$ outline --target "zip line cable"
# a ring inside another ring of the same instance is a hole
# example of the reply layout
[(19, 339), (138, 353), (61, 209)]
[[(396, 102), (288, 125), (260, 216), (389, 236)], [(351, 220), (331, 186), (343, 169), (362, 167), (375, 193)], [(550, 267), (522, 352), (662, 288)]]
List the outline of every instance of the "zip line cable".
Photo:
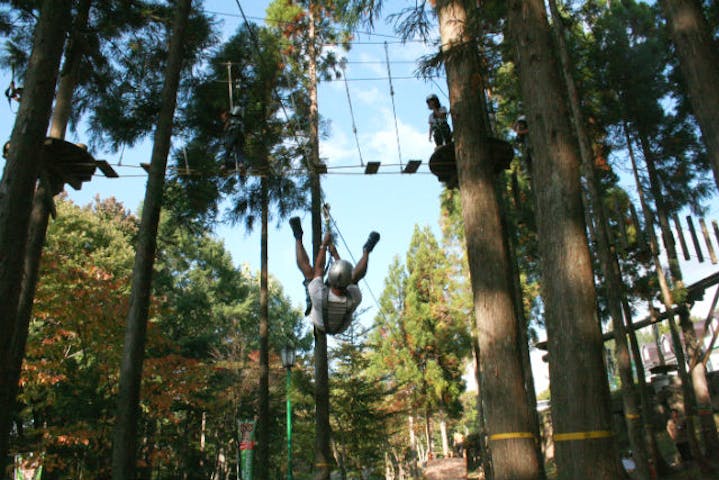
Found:
[(346, 77), (346, 72), (344, 64), (342, 67), (343, 73), (344, 82), (346, 94), (347, 99), (352, 122), (352, 128), (355, 139), (356, 144), (361, 165), (364, 167), (364, 163), (360, 146), (358, 135), (352, 103), (349, 88)]
[(393, 112), (397, 145), (399, 162), (401, 171), (403, 169), (399, 133), (398, 129), (398, 125), (395, 102), (394, 95), (394, 91), (390, 67), (388, 49), (387, 42), (385, 42), (385, 52), (387, 67), (391, 99), (392, 103)]

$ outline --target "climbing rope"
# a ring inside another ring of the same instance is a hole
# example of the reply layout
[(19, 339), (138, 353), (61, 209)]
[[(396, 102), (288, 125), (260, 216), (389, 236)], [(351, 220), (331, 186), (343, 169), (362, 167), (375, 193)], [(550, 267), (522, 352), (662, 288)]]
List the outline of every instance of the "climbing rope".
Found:
[(394, 92), (391, 73), (389, 57), (388, 48), (388, 43), (385, 41), (384, 43), (388, 76), (393, 112), (395, 128), (397, 146), (398, 150), (398, 155), (400, 166), (400, 170), (403, 170), (400, 142), (396, 109), (394, 96)]
[(355, 139), (360, 161), (362, 167), (364, 167), (364, 163), (358, 137), (358, 133), (355, 120), (355, 116), (353, 110), (349, 88), (347, 80), (345, 65), (342, 64), (343, 75), (342, 75), (344, 82), (348, 103), (352, 121), (352, 128)]

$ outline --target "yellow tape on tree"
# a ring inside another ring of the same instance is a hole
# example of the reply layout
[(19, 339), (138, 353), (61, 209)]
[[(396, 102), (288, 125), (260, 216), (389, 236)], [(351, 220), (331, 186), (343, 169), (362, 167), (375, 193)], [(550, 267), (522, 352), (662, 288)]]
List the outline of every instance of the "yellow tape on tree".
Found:
[(534, 439), (535, 437), (533, 433), (529, 432), (511, 432), (507, 433), (503, 433), (490, 435), (489, 438), (490, 441), (498, 440), (519, 439), (524, 439), (522, 438), (530, 439)]
[(574, 432), (570, 433), (564, 433), (554, 434), (553, 438), (555, 442), (568, 441), (593, 439), (606, 438), (613, 436), (613, 433), (610, 431), (604, 430), (602, 431)]

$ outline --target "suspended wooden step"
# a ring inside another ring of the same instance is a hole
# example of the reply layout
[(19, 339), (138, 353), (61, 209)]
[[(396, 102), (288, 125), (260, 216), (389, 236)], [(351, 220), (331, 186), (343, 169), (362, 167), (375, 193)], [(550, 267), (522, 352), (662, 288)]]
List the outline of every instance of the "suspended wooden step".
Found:
[(717, 264), (717, 257), (711, 241), (707, 227), (704, 218), (699, 219), (700, 226), (705, 242), (711, 263), (713, 264)]
[(375, 162), (368, 162), (365, 168), (365, 174), (375, 174), (377, 173), (380, 166), (380, 162), (373, 161)]
[(421, 164), (421, 160), (409, 160), (404, 169), (403, 168), (403, 173), (410, 174), (416, 173), (418, 169)]
[(64, 184), (68, 184), (76, 190), (80, 190), (83, 182), (89, 181), (98, 166), (105, 176), (109, 178), (115, 178), (119, 176), (105, 160), (98, 161), (87, 151), (87, 147), (81, 144), (76, 144), (63, 140), (47, 137), (43, 143), (42, 149), (43, 153), (43, 164), (49, 174)]

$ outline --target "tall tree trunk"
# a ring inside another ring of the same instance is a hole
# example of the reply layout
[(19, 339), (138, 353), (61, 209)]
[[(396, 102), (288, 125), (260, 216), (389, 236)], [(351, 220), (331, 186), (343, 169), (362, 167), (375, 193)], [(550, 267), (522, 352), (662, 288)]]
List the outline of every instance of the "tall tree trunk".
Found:
[(440, 432), (442, 448), (442, 453), (445, 458), (449, 457), (450, 451), (448, 438), (447, 431), (447, 427), (446, 414), (442, 411), (440, 414)]
[[(41, 257), (47, 230), (50, 212), (53, 208), (52, 197), (62, 191), (63, 185), (62, 181), (43, 172), (33, 199), (24, 265), (24, 271), (13, 337), (11, 354), (13, 359), (12, 371), (9, 382), (10, 388), (6, 393), (10, 399), (8, 403), (14, 412), (15, 400), (23, 362), (37, 283)], [(65, 62), (60, 75), (58, 89), (50, 127), (51, 137), (64, 139), (82, 51), (78, 40), (86, 28), (91, 0), (83, 0), (78, 6), (78, 12), (75, 19), (66, 51)], [(62, 115), (58, 114), (58, 109), (63, 109), (62, 105), (66, 106), (67, 112)]]
[[(696, 405), (690, 404), (684, 407), (689, 409), (687, 415), (698, 415), (705, 446), (705, 453), (708, 458), (713, 458), (719, 454), (719, 437), (714, 419), (710, 393), (706, 373), (706, 368), (701, 360), (703, 356), (702, 347), (690, 318), (689, 307), (683, 297), (674, 299), (679, 307), (679, 319), (688, 358), (688, 366)], [(644, 154), (650, 185), (655, 202), (657, 213), (675, 290), (683, 289), (684, 285), (681, 268), (669, 222), (668, 212), (663, 199), (663, 194), (653, 153), (647, 137), (640, 132), (639, 136)]]
[(437, 3), (437, 9), (449, 88), (457, 164), (474, 306), (475, 321), (477, 325), (481, 372), (481, 390), (495, 478), (538, 478), (539, 467), (534, 449), (536, 427), (527, 404), (519, 343), (518, 324), (513, 302), (511, 272), (496, 186), (496, 165), (487, 140), (490, 134), (483, 93), (483, 84), (475, 37), (478, 32), (469, 31), (467, 11), (476, 11), (476, 3), (468, 0), (450, 0)]
[[(625, 122), (624, 131), (639, 199), (645, 220), (646, 230), (649, 242), (652, 260), (657, 273), (657, 277), (660, 288), (662, 302), (668, 314), (668, 321), (675, 347), (678, 371), (681, 381), (684, 398), (685, 408), (695, 408), (695, 401), (690, 378), (686, 370), (683, 351), (675, 326), (674, 314), (672, 312), (674, 303), (673, 296), (668, 284), (664, 268), (659, 257), (659, 247), (654, 228), (654, 216), (646, 200), (641, 181), (628, 127)], [(690, 447), (694, 457), (698, 458), (700, 453), (694, 430), (694, 421), (693, 416), (687, 416), (687, 434)]]
[(531, 131), (529, 137), (533, 155), (533, 174), (540, 255), (542, 259), (542, 297), (545, 305), (552, 401), (552, 418), (557, 469), (561, 478), (615, 479), (622, 477), (614, 438), (611, 432), (611, 416), (601, 333), (595, 318), (596, 297), (581, 196), (578, 147), (572, 131), (568, 109), (563, 100), (566, 96), (557, 63), (543, 0), (509, 0), (508, 29), (514, 47), (522, 94)]
[(170, 148), (177, 94), (183, 62), (183, 49), (192, 0), (179, 0), (176, 6), (168, 52), (168, 59), (152, 153), (150, 171), (145, 195), (134, 264), (130, 300), (120, 372), (119, 393), (115, 427), (113, 434), (112, 480), (134, 480), (136, 464), (137, 434), (140, 410), (139, 405), (145, 342), (152, 284), (152, 276), (157, 244), (157, 235), (160, 217), (167, 159)]
[(432, 424), (432, 420), (431, 413), (428, 407), (425, 407), (425, 439), (427, 446), (427, 460), (431, 460), (434, 456)]
[[(610, 236), (608, 222), (594, 168), (594, 157), (580, 105), (579, 95), (572, 74), (572, 67), (566, 44), (564, 24), (555, 0), (548, 0), (550, 8), (563, 76), (565, 80), (574, 128), (577, 135), (581, 161), (581, 169), (585, 178), (588, 194), (584, 195), (585, 205), (589, 225), (595, 220), (594, 235), (597, 245), (596, 251), (605, 283), (605, 291), (615, 337), (615, 355), (621, 379), (621, 389), (625, 422), (639, 480), (649, 480), (650, 475), (647, 451), (640, 412), (637, 404), (631, 362), (622, 309), (622, 301), (625, 289), (616, 253), (611, 247), (612, 242)], [(590, 212), (594, 214), (594, 218), (589, 217)]]
[(654, 415), (654, 403), (651, 398), (652, 394), (651, 390), (652, 386), (646, 382), (645, 374), (645, 370), (638, 341), (632, 319), (632, 311), (627, 300), (625, 295), (622, 300), (622, 306), (627, 329), (629, 336), (631, 349), (638, 380), (641, 404), (648, 457), (649, 457), (654, 467), (657, 474), (664, 475), (670, 473), (670, 466), (661, 454), (657, 442), (653, 419)]
[(706, 143), (717, 186), (719, 189), (719, 90), (715, 87), (719, 82), (719, 56), (712, 34), (702, 10), (702, 3), (698, 0), (660, 0), (677, 53), (681, 70), (687, 85), (691, 104)]
[(24, 99), (20, 105), (11, 136), (11, 146), (0, 184), (0, 299), (0, 385), (0, 471), (4, 470), (8, 457), (9, 439), (17, 389), (17, 380), (13, 345), (23, 275), (25, 254), (28, 237), (33, 195), (42, 160), (41, 146), (47, 131), (66, 29), (69, 21), (72, 2), (68, 0), (46, 0), (42, 2), (39, 19), (34, 34), (33, 47), (24, 81)]
[(259, 406), (257, 429), (257, 455), (256, 474), (257, 480), (267, 480), (269, 476), (269, 446), (270, 442), (269, 427), (270, 423), (269, 392), (269, 321), (268, 298), (268, 213), (269, 207), (267, 177), (262, 177), (261, 182), (261, 200), (262, 204), (261, 221), (261, 262), (260, 285), (260, 322), (259, 329), (260, 351)]
[[(327, 337), (326, 333), (314, 328), (315, 342), (315, 396), (316, 408), (315, 457), (315, 480), (329, 480), (331, 471), (331, 464), (332, 458), (330, 445), (331, 429), (329, 418), (329, 378), (327, 344)], [(309, 27), (308, 38), (310, 51), (309, 55), (310, 105), (310, 178), (313, 248), (313, 259), (317, 258), (322, 237), (321, 212), (321, 202), (322, 198), (319, 171), (320, 160), (319, 153), (319, 124), (317, 82), (317, 48), (315, 34), (315, 21), (311, 3), (309, 11)]]

